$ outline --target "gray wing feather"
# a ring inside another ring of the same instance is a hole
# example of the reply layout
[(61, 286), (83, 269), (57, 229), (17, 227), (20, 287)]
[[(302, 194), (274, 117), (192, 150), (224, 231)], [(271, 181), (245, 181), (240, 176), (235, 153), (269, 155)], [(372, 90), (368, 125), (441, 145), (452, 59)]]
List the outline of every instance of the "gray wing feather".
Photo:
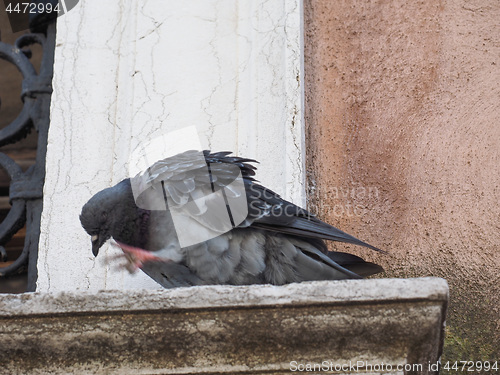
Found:
[(313, 261), (320, 264), (324, 264), (336, 270), (345, 276), (342, 278), (353, 278), (358, 279), (362, 278), (362, 277), (340, 265), (318, 249), (307, 242), (293, 239), (288, 240), (293, 244), (299, 249), (307, 256)]
[(356, 238), (318, 219), (312, 214), (306, 210), (301, 208), (290, 202), (283, 199), (276, 193), (253, 182), (247, 182), (247, 197), (249, 209), (249, 216), (244, 224), (270, 231), (301, 237), (307, 237), (315, 239), (322, 239), (350, 243), (370, 248), (377, 251), (383, 251)]
[(302, 252), (298, 252), (296, 259), (296, 269), (301, 281), (326, 280), (338, 280), (356, 278), (362, 278), (354, 273), (354, 275), (350, 272), (346, 273), (344, 269), (340, 270), (336, 268), (333, 268), (326, 264), (315, 260)]
[(170, 288), (192, 286), (205, 284), (205, 282), (188, 269), (189, 268), (182, 264), (172, 262), (154, 261), (144, 263), (141, 268), (145, 273), (162, 286), (166, 288)]
[(381, 266), (371, 262), (367, 262), (363, 259), (359, 257), (352, 254), (341, 252), (328, 251), (326, 254), (329, 257), (334, 261), (343, 267), (361, 276), (365, 277), (373, 275), (385, 271)]

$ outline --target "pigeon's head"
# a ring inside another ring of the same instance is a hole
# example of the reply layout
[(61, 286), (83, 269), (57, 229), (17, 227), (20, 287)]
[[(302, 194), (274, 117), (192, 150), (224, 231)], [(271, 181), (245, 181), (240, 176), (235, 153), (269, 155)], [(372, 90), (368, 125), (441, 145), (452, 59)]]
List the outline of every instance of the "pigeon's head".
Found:
[(92, 246), (92, 251), (95, 257), (98, 255), (99, 250), (106, 241), (112, 237), (112, 232), (114, 225), (113, 217), (116, 217), (116, 210), (123, 201), (123, 191), (130, 188), (130, 183), (125, 180), (113, 187), (105, 189), (94, 195), (83, 207), (80, 216), (81, 223), (86, 232), (91, 236)]
[(110, 230), (109, 213), (104, 203), (103, 205), (100, 198), (97, 194), (83, 206), (80, 218), (81, 223), (86, 232), (91, 236), (92, 246), (92, 251), (95, 257), (97, 256), (100, 248), (111, 236)]

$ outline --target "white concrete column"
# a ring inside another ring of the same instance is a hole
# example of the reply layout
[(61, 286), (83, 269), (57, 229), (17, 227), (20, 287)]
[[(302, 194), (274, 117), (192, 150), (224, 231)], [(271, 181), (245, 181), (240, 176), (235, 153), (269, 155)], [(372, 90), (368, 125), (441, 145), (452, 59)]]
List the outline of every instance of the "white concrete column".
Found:
[[(131, 153), (140, 145), (165, 134), (188, 127), (195, 127), (202, 147), (218, 151), (227, 150), (260, 160), (258, 178), (262, 183), (298, 204), (305, 204), (304, 173), (302, 34), (302, 0), (169, 0), (100, 2), (81, 0), (76, 7), (58, 20), (52, 104), (38, 268), (37, 290), (41, 291), (153, 288), (158, 286), (141, 273), (132, 276), (110, 264), (106, 258), (115, 253), (114, 249), (106, 248), (96, 261), (91, 254), (89, 237), (81, 228), (78, 217), (82, 206), (93, 194), (129, 176), (128, 164)], [(190, 149), (193, 139), (178, 139), (177, 143)]]

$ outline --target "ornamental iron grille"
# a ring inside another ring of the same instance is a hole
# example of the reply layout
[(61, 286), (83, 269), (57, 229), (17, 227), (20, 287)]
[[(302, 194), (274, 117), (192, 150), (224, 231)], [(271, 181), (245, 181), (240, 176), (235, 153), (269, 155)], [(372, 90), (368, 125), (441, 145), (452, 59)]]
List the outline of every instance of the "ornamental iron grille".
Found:
[[(35, 163), (24, 172), (14, 160), (3, 152), (0, 152), (0, 165), (7, 173), (11, 180), (9, 191), (9, 199), (11, 207), (6, 217), (0, 224), (0, 259), (5, 260), (6, 252), (4, 245), (26, 224), (26, 232), (23, 250), (18, 258), (12, 263), (4, 267), (0, 267), (0, 277), (16, 274), (27, 267), (28, 273), (28, 291), (34, 291), (36, 287), (37, 271), (38, 246), (40, 233), (40, 223), (43, 201), (43, 188), (45, 176), (45, 163), (49, 122), (50, 101), (51, 99), (56, 27), (54, 20), (49, 21), (48, 25), (33, 27), (38, 20), (36, 16), (30, 19), (31, 33), (23, 35), (16, 40), (13, 46), (0, 41), (0, 58), (15, 66), (21, 73), (23, 78), (21, 91), (22, 109), (16, 118), (0, 131), (0, 147), (23, 140), (32, 129), (36, 130), (38, 139)], [(38, 74), (30, 59), (32, 54), (28, 47), (38, 43), (42, 48), (42, 59)]]

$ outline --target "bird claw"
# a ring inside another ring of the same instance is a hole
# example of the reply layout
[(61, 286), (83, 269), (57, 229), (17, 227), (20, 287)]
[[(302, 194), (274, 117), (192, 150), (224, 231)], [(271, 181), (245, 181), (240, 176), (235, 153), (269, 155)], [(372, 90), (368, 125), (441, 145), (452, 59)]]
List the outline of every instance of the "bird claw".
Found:
[(105, 259), (106, 263), (113, 264), (118, 260), (123, 260), (126, 262), (124, 263), (116, 264), (113, 268), (114, 270), (119, 271), (125, 269), (131, 274), (135, 273), (138, 269), (138, 265), (133, 262), (126, 254), (116, 254), (112, 255), (107, 255)]
[(123, 251), (124, 255), (118, 255), (111, 257), (116, 259), (120, 259), (124, 257), (128, 261), (122, 267), (126, 268), (130, 273), (134, 273), (144, 265), (144, 263), (151, 261), (161, 261), (162, 259), (154, 255), (150, 252), (146, 250), (128, 245), (115, 240), (111, 242), (112, 245), (118, 247)]

